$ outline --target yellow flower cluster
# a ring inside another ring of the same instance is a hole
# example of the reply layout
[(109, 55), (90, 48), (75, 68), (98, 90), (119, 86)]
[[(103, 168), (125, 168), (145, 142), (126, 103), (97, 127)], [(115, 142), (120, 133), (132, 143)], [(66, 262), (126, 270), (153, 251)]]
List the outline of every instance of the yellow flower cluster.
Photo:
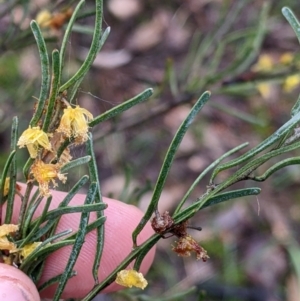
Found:
[(61, 167), (60, 164), (47, 164), (40, 160), (36, 160), (32, 166), (31, 169), (31, 173), (39, 184), (39, 188), (42, 195), (47, 196), (50, 194), (49, 187), (49, 183), (52, 182), (54, 188), (58, 185), (55, 181), (55, 178), (57, 178), (64, 183), (65, 183), (67, 179), (65, 175), (59, 172)]
[(27, 258), (39, 245), (41, 245), (42, 242), (32, 242), (34, 243), (30, 243), (26, 245), (18, 251), (21, 251), (19, 252), (22, 259), (23, 260)]
[[(52, 183), (53, 187), (57, 187), (56, 179), (59, 179), (63, 183), (65, 183), (67, 179), (65, 175), (60, 172), (62, 166), (71, 160), (68, 147), (63, 153), (58, 163), (51, 163), (52, 159), (56, 159), (56, 152), (61, 144), (67, 138), (75, 144), (81, 144), (87, 141), (89, 128), (88, 123), (93, 117), (91, 113), (85, 109), (78, 106), (72, 108), (69, 104), (62, 114), (60, 122), (56, 130), (52, 133), (45, 133), (39, 126), (35, 127), (30, 127), (23, 132), (19, 139), (17, 144), (20, 148), (27, 147), (30, 157), (35, 160), (31, 167), (30, 174), (37, 183), (38, 181), (40, 193), (44, 196), (48, 196), (50, 192), (49, 184)], [(48, 153), (52, 153), (51, 157)]]
[(13, 252), (17, 250), (17, 249), (16, 245), (7, 238), (8, 235), (13, 234), (17, 232), (19, 228), (18, 225), (10, 224), (4, 224), (0, 226), (0, 250), (2, 251), (6, 251)]
[(286, 78), (283, 84), (283, 89), (285, 92), (289, 92), (293, 90), (298, 86), (299, 86), (300, 82), (300, 74), (293, 74), (295, 75), (291, 75)]
[(115, 282), (120, 285), (127, 287), (132, 288), (133, 286), (139, 288), (144, 289), (148, 284), (147, 280), (144, 278), (143, 274), (136, 271), (136, 270), (130, 269), (132, 270), (121, 270), (117, 275)]
[(36, 21), (39, 25), (40, 27), (44, 28), (49, 27), (51, 21), (52, 15), (49, 10), (41, 10), (36, 17)]
[(84, 142), (88, 139), (88, 122), (94, 117), (91, 113), (85, 109), (78, 106), (74, 108), (68, 106), (64, 111), (60, 124), (57, 130), (57, 132), (63, 133), (66, 137), (73, 138), (76, 144), (80, 144)]
[(21, 261), (28, 257), (41, 243), (42, 242), (36, 242), (30, 243), (26, 245), (22, 248), (18, 249), (16, 244), (9, 239), (8, 240), (8, 236), (13, 237), (18, 230), (19, 230), (19, 226), (18, 225), (10, 224), (4, 224), (0, 226), (0, 249), (4, 263), (12, 265), (14, 256), (10, 256), (17, 253), (21, 256)]
[(25, 130), (19, 139), (17, 144), (20, 148), (27, 147), (29, 153), (31, 158), (35, 158), (37, 157), (39, 148), (41, 147), (49, 151), (51, 151), (51, 145), (49, 141), (48, 136), (44, 131), (39, 128), (41, 127), (34, 127), (32, 128), (30, 127), (26, 130)]
[(270, 55), (266, 54), (263, 54), (259, 56), (258, 61), (252, 68), (252, 71), (257, 72), (267, 72), (271, 71), (274, 67), (274, 61), (272, 57)]
[(46, 10), (41, 10), (36, 17), (37, 22), (41, 28), (49, 28), (52, 30), (58, 30), (69, 20), (73, 13), (73, 12), (72, 8), (68, 8), (62, 11), (51, 13), (50, 11)]
[[(252, 67), (252, 71), (262, 73), (268, 73), (273, 71), (277, 68), (289, 66), (293, 63), (295, 63), (295, 58), (293, 54), (288, 52), (281, 55), (277, 61), (275, 58), (268, 54), (262, 54), (258, 59), (257, 63)], [(283, 82), (282, 87), (284, 92), (288, 93), (292, 91), (299, 86), (300, 82), (300, 74), (294, 74), (286, 77)], [(272, 84), (267, 81), (257, 84), (257, 90), (259, 91), (263, 98), (270, 98), (272, 90)]]

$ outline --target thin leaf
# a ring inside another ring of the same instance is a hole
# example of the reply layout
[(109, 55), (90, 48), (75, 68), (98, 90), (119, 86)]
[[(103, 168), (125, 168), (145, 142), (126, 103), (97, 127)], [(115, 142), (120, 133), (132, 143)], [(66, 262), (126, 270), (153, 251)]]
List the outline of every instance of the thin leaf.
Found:
[(265, 173), (260, 176), (251, 177), (252, 180), (261, 182), (264, 181), (275, 172), (287, 166), (292, 165), (300, 164), (300, 157), (292, 157), (294, 158), (289, 158), (277, 163), (266, 171)]
[[(75, 240), (66, 240), (55, 242), (57, 243), (49, 244), (56, 240), (71, 233), (72, 231), (73, 230), (69, 229), (56, 234), (42, 242), (36, 249), (25, 258), (20, 267), (20, 271), (21, 270), (25, 272), (29, 267), (30, 269), (30, 264), (35, 261), (38, 257), (40, 260), (39, 256), (43, 254), (48, 254), (49, 250), (56, 250), (63, 246), (73, 244)], [(40, 252), (43, 251), (43, 253)]]
[(221, 165), (215, 169), (212, 175), (210, 183), (211, 181), (212, 183), (215, 177), (216, 177), (218, 173), (224, 170), (238, 165), (252, 158), (273, 144), (281, 140), (281, 138), (285, 136), (300, 120), (300, 112), (295, 115), (289, 120), (280, 128), (274, 133), (258, 145), (244, 154), (238, 158), (230, 161)]
[[(40, 292), (47, 288), (48, 287), (56, 283), (59, 283), (61, 280), (63, 274), (60, 274), (48, 280), (38, 287), (38, 291)], [(76, 271), (72, 271), (70, 274), (70, 279), (78, 274), (77, 273)]]
[(87, 56), (80, 68), (72, 78), (68, 80), (65, 84), (61, 86), (59, 91), (62, 92), (66, 90), (73, 85), (76, 81), (81, 81), (86, 74), (89, 70), (99, 50), (100, 46), (100, 42), (102, 26), (103, 1), (101, 0), (96, 0), (95, 7), (96, 16), (95, 19), (95, 23), (93, 39)]
[[(36, 241), (31, 238), (36, 234), (36, 232), (43, 221), (47, 213), (50, 206), (52, 200), (52, 196), (49, 196), (46, 201), (46, 204), (45, 204), (41, 215), (38, 223), (35, 224), (35, 225), (28, 235), (26, 235), (27, 231), (29, 227), (29, 224), (31, 220), (33, 214), (40, 203), (41, 202), (36, 202), (36, 207), (35, 205), (32, 209), (32, 213), (29, 212), (27, 213), (25, 222), (26, 229), (24, 232), (22, 228), (22, 231), (23, 235), (21, 236), (25, 238), (19, 246), (19, 248), (21, 248), (27, 244), (34, 241)], [(43, 199), (41, 196), (40, 201), (44, 200)], [(27, 218), (28, 220), (28, 222), (26, 222)]]
[(195, 88), (195, 84), (200, 89), (203, 85), (199, 84), (199, 79), (197, 78), (193, 81), (195, 77), (195, 73), (198, 74), (198, 68), (204, 64), (204, 60), (214, 44), (219, 42), (222, 38), (230, 29), (233, 26), (234, 22), (245, 5), (247, 0), (242, 1), (238, 1), (232, 8), (226, 16), (225, 14), (229, 9), (223, 9), (223, 15), (219, 18), (217, 26), (214, 28), (213, 32), (205, 36), (203, 40), (201, 41), (194, 58), (190, 62), (190, 66), (185, 70), (189, 75), (186, 81), (188, 84), (188, 89), (191, 90)]
[[(65, 214), (69, 214), (79, 212), (84, 213), (88, 213), (94, 211), (99, 211), (107, 208), (107, 204), (101, 203), (103, 204), (91, 204), (85, 205), (71, 206), (59, 208), (54, 209), (48, 212), (47, 213), (44, 219), (44, 221), (55, 219), (55, 218), (60, 217)], [(38, 222), (40, 218), (38, 218), (32, 223), (33, 227)]]
[(152, 214), (157, 207), (159, 199), (163, 189), (167, 176), (169, 172), (177, 150), (186, 132), (199, 111), (200, 111), (208, 100), (210, 96), (210, 92), (204, 92), (193, 107), (188, 115), (184, 121), (183, 121), (173, 139), (170, 145), (166, 155), (158, 177), (153, 193), (152, 198), (145, 214), (140, 222), (134, 231), (132, 237), (134, 246), (136, 246), (136, 240), (138, 235), (144, 227), (147, 222), (150, 218)]
[(89, 126), (92, 127), (102, 122), (122, 113), (123, 112), (138, 104), (139, 103), (144, 101), (148, 99), (153, 93), (153, 89), (149, 88), (151, 89), (147, 89), (141, 93), (131, 99), (130, 99), (119, 105), (109, 110), (90, 121)]
[[(42, 201), (43, 200), (43, 196), (41, 195), (40, 194), (36, 202), (32, 203), (28, 206), (26, 211), (25, 216), (24, 222), (22, 227), (20, 230), (22, 234), (22, 238), (27, 236), (27, 231), (34, 213)], [(52, 199), (52, 196), (51, 196), (46, 200)]]
[(64, 60), (66, 48), (69, 40), (70, 35), (72, 31), (73, 26), (79, 12), (85, 2), (84, 0), (81, 0), (77, 5), (73, 12), (71, 17), (69, 21), (63, 38), (60, 51), (60, 64), (59, 75), (60, 79), (62, 75), (62, 71), (64, 64)]
[(46, 261), (40, 261), (38, 265), (35, 266), (34, 270), (30, 273), (30, 277), (35, 284), (39, 283), (39, 281), (42, 275), (42, 273), (44, 269)]
[(257, 187), (252, 187), (254, 188), (241, 189), (218, 194), (213, 196), (206, 194), (201, 197), (194, 203), (177, 214), (173, 216), (174, 222), (177, 223), (187, 220), (193, 216), (197, 212), (209, 206), (211, 206), (223, 202), (237, 198), (239, 198), (252, 195), (258, 195), (261, 191), (261, 189)]
[[(87, 69), (86, 69), (84, 74), (80, 76), (83, 76), (78, 78), (77, 78), (75, 73), (74, 77), (74, 82), (75, 83), (71, 84), (69, 93), (68, 93), (70, 101), (74, 99), (75, 94), (76, 94), (79, 87), (86, 73), (89, 71), (90, 67)], [(101, 49), (106, 41), (107, 38), (110, 32), (110, 27), (109, 27), (105, 29), (104, 33), (103, 33), (99, 42), (98, 49), (96, 53), (97, 56), (97, 54)], [(76, 73), (79, 74), (79, 72), (83, 72), (85, 70), (80, 71), (80, 70)]]
[(283, 7), (282, 9), (282, 13), (287, 20), (290, 24), (294, 31), (297, 37), (299, 42), (300, 42), (300, 24), (298, 20), (291, 10), (287, 7)]
[(60, 82), (60, 64), (61, 64), (58, 50), (54, 50), (52, 53), (52, 80), (51, 91), (48, 103), (45, 119), (43, 125), (43, 130), (44, 132), (48, 132), (49, 126), (52, 121), (52, 119), (58, 94), (58, 90)]
[(252, 195), (256, 195), (260, 194), (261, 190), (261, 189), (257, 187), (253, 187), (253, 188), (240, 189), (238, 190), (230, 191), (223, 193), (221, 193), (213, 197), (206, 202), (204, 203), (202, 207), (200, 207), (201, 210), (207, 207), (221, 203), (226, 201), (244, 197)]
[(11, 164), (16, 153), (16, 152), (14, 149), (10, 154), (4, 166), (1, 177), (0, 188), (0, 205), (2, 205), (4, 201), (4, 191), (5, 181), (7, 177), (8, 172)]
[[(31, 275), (36, 269), (36, 267), (50, 255), (54, 253), (56, 251), (64, 247), (69, 246), (74, 244), (74, 240), (62, 240), (51, 244), (45, 245), (37, 251), (36, 251), (44, 242), (35, 249), (26, 259), (30, 258), (30, 262), (28, 259), (28, 263), (26, 260), (26, 270), (24, 270), (25, 266), (25, 261), (22, 263), (20, 269), (26, 273), (27, 275)], [(34, 258), (34, 260), (31, 259)], [(66, 232), (68, 231), (63, 231)]]
[(147, 244), (138, 254), (134, 263), (134, 265), (133, 269), (137, 271), (139, 271), (141, 265), (145, 257), (149, 252), (151, 249), (157, 242), (156, 240), (153, 240), (152, 243)]
[[(88, 181), (89, 177), (85, 175), (74, 185), (59, 205), (58, 208), (66, 207), (73, 198), (86, 183)], [(32, 239), (33, 241), (37, 241), (40, 237), (44, 236), (51, 228), (51, 232), (50, 235), (55, 233), (56, 228), (60, 219), (60, 215), (59, 217), (49, 220), (44, 227), (43, 227), (38, 231), (36, 233)], [(38, 221), (37, 224), (39, 223)]]
[[(57, 301), (60, 299), (67, 282), (70, 278), (72, 274), (73, 269), (85, 240), (86, 230), (89, 220), (89, 212), (82, 212), (79, 227), (78, 233), (75, 240), (69, 259), (66, 265), (65, 270), (61, 277), (60, 281), (53, 297), (53, 301)], [(93, 202), (96, 194), (97, 188), (97, 183), (92, 183), (87, 194), (84, 204), (86, 206)]]
[[(103, 204), (102, 193), (101, 194), (100, 182), (98, 174), (98, 171), (96, 159), (94, 151), (92, 134), (90, 132), (89, 138), (86, 144), (86, 149), (91, 158), (88, 165), (89, 169), (89, 173), (91, 178), (91, 182), (96, 184), (97, 187), (94, 202), (99, 205)], [(103, 224), (97, 228), (96, 237), (97, 235), (96, 251), (92, 271), (95, 283), (98, 284), (98, 272), (103, 251), (104, 245), (104, 229)], [(97, 211), (97, 217), (98, 219), (102, 218), (104, 214), (103, 211)]]
[(29, 177), (30, 168), (32, 164), (34, 161), (34, 159), (32, 158), (28, 158), (28, 159), (25, 164), (23, 168), (23, 174), (25, 179), (28, 179)]
[[(87, 229), (86, 227), (86, 232), (88, 233), (98, 228), (99, 227), (100, 227), (104, 224), (106, 220), (106, 216), (102, 216), (98, 218), (94, 221), (88, 224)], [(77, 232), (74, 232), (73, 234), (68, 237), (68, 239), (75, 239), (77, 235)]]
[[(14, 206), (14, 204), (16, 189), (17, 171), (16, 156), (14, 156), (10, 165), (10, 173), (9, 190), (6, 204), (6, 210), (4, 223), (6, 224), (10, 224), (11, 222), (12, 215)], [(18, 118), (14, 117), (12, 122), (11, 137), (11, 151), (16, 150), (17, 145), (18, 133)], [(2, 215), (2, 207), (1, 205), (0, 214), (0, 218)], [(0, 198), (0, 204), (2, 203)]]
[(37, 44), (40, 56), (42, 76), (41, 83), (41, 89), (39, 98), (36, 110), (30, 122), (30, 126), (32, 127), (36, 126), (38, 122), (41, 117), (45, 104), (45, 102), (48, 96), (50, 84), (50, 68), (48, 55), (46, 45), (40, 29), (36, 21), (32, 20), (30, 24), (33, 33)]
[(71, 161), (65, 164), (61, 169), (61, 173), (64, 173), (69, 170), (73, 168), (87, 163), (91, 160), (91, 156), (85, 156)]
[[(25, 215), (29, 200), (30, 195), (33, 188), (33, 183), (31, 182), (27, 182), (27, 184), (25, 192), (23, 197), (19, 214), (18, 223), (20, 229), (22, 229), (25, 218)], [(37, 194), (38, 196), (38, 191)]]
[(249, 162), (244, 166), (239, 169), (239, 170), (226, 180), (217, 186), (214, 190), (215, 194), (216, 193), (227, 188), (233, 184), (243, 180), (249, 179), (249, 175), (259, 167), (270, 159), (277, 156), (296, 149), (300, 147), (300, 142), (297, 142), (297, 143), (276, 149), (265, 154), (256, 159), (253, 160)]
[(166, 63), (166, 70), (167, 76), (169, 83), (170, 90), (173, 96), (176, 97), (179, 93), (177, 78), (173, 60), (169, 58)]
[(292, 117), (297, 114), (300, 110), (300, 96), (299, 94), (298, 98), (291, 111), (291, 117)]

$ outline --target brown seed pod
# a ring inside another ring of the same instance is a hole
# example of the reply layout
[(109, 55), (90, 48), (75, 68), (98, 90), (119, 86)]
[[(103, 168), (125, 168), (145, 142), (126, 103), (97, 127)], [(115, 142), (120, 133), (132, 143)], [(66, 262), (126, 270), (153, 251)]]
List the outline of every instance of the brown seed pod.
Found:
[(163, 234), (167, 232), (171, 229), (174, 224), (174, 222), (168, 211), (166, 211), (161, 215), (156, 209), (155, 213), (155, 217), (151, 220), (151, 225), (154, 231), (159, 234)]

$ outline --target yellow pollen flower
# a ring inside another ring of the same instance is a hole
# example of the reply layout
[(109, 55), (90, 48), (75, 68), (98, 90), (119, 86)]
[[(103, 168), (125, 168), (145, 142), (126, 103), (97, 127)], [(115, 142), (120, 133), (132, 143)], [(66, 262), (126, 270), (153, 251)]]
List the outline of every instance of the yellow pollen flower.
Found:
[(84, 142), (88, 139), (88, 121), (92, 119), (93, 115), (87, 110), (78, 106), (74, 108), (70, 106), (65, 109), (58, 128), (57, 131), (62, 133), (66, 136), (70, 138), (74, 138), (76, 143), (80, 144)]
[(266, 83), (261, 83), (256, 86), (257, 89), (261, 95), (264, 99), (267, 99), (271, 97), (272, 90), (272, 86), (271, 84), (264, 82)]
[(257, 63), (253, 66), (251, 70), (255, 72), (267, 72), (272, 70), (274, 66), (274, 62), (272, 57), (270, 55), (266, 54), (261, 54), (263, 55), (260, 55)]
[(146, 279), (144, 278), (143, 274), (138, 272), (135, 270), (120, 270), (122, 271), (118, 272), (115, 282), (120, 285), (131, 288), (132, 286), (137, 287), (143, 289), (148, 285), (148, 283)]
[(0, 250), (7, 250), (11, 252), (16, 251), (17, 249), (16, 245), (13, 242), (9, 241), (7, 237), (6, 236), (12, 233), (15, 233), (19, 229), (18, 225), (10, 224), (4, 224), (0, 226)]
[(22, 259), (24, 259), (28, 257), (42, 242), (35, 242), (28, 244), (23, 247), (20, 251), (20, 255), (22, 256)]
[(9, 191), (10, 177), (6, 177), (5, 180), (4, 187), (3, 196), (7, 196)]
[(29, 128), (23, 132), (17, 144), (20, 148), (22, 148), (26, 146), (28, 150), (31, 157), (32, 158), (36, 158), (37, 156), (38, 151), (39, 147), (42, 147), (47, 150), (51, 151), (51, 145), (48, 138), (47, 134), (38, 127), (32, 127), (34, 128)]
[(300, 84), (300, 76), (299, 74), (295, 74), (295, 75), (288, 76), (285, 80), (283, 86), (283, 90), (286, 92), (290, 92)]
[(34, 164), (32, 165), (31, 169), (31, 173), (39, 184), (39, 188), (42, 195), (47, 196), (50, 194), (49, 189), (49, 183), (52, 182), (54, 188), (58, 185), (55, 181), (55, 178), (57, 178), (64, 183), (65, 183), (67, 179), (65, 175), (60, 173), (59, 174), (60, 168), (60, 164), (47, 164), (40, 160), (36, 160)]
[(16, 233), (14, 232), (18, 231), (19, 227), (18, 225), (10, 224), (4, 224), (0, 226), (0, 237), (6, 236), (7, 235), (11, 233)]
[[(3, 194), (4, 198), (5, 197), (8, 195), (10, 186), (10, 177), (6, 177), (5, 180)], [(16, 183), (16, 186), (15, 187), (17, 191), (20, 191), (21, 189), (20, 185)]]
[(17, 249), (16, 245), (12, 242), (9, 241), (7, 237), (0, 237), (0, 250), (7, 250), (11, 252), (16, 251)]
[(49, 26), (51, 22), (52, 14), (47, 10), (42, 10), (37, 14), (36, 19), (36, 21), (41, 28), (45, 28)]
[(288, 52), (285, 53), (281, 55), (279, 60), (281, 64), (286, 65), (288, 65), (292, 63), (294, 59), (294, 55), (292, 53)]
[(73, 13), (73, 9), (72, 8), (68, 8), (61, 11), (51, 13), (51, 12), (47, 10), (43, 10), (38, 13), (36, 17), (36, 20), (38, 24), (39, 24), (41, 28), (49, 28), (53, 30), (58, 30), (63, 27), (63, 26), (71, 17)]

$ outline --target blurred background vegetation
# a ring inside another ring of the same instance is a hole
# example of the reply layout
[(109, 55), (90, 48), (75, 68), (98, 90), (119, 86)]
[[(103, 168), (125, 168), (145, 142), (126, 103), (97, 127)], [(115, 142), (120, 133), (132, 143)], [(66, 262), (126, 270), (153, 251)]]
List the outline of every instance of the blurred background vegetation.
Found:
[[(148, 102), (138, 105), (122, 115), (93, 129), (99, 172), (103, 194), (146, 208), (166, 150), (178, 127), (194, 102), (204, 90), (210, 90), (213, 96), (183, 140), (159, 205), (159, 211), (171, 210), (202, 170), (228, 150), (246, 141), (253, 147), (272, 133), (289, 118), (290, 111), (300, 92), (300, 67), (299, 44), (292, 29), (281, 13), (281, 8), (288, 5), (300, 19), (300, 7), (298, 1), (194, 0), (149, 1), (135, 0), (105, 0), (104, 5), (104, 27), (111, 26), (111, 34), (77, 95), (77, 101), (96, 116), (149, 87), (154, 87), (155, 95)], [(102, 300), (208, 300), (249, 301), (300, 300), (300, 248), (299, 244), (300, 204), (300, 172), (298, 166), (290, 166), (276, 173), (267, 182), (259, 184), (263, 191), (259, 196), (225, 203), (200, 212), (192, 221), (193, 225), (202, 226), (203, 231), (193, 235), (208, 252), (211, 259), (205, 263), (190, 258), (182, 259), (170, 250), (173, 238), (160, 241), (155, 262), (148, 276), (149, 286), (143, 294), (134, 290), (122, 292), (112, 296), (105, 296)], [(20, 117), (20, 132), (27, 127), (40, 86), (40, 71), (39, 58), (29, 26), (30, 19), (39, 17), (50, 50), (58, 47), (67, 21), (77, 1), (13, 0), (0, 2), (0, 138), (1, 148), (0, 165), (1, 170), (9, 152), (11, 118), (16, 115)], [(73, 74), (86, 55), (92, 37), (94, 1), (87, 0), (70, 40), (65, 64), (68, 75)], [(206, 187), (198, 186), (192, 196), (196, 199), (206, 191)], [(18, 160), (21, 167), (27, 157), (25, 151), (20, 153)], [(196, 288), (184, 297), (176, 296), (192, 288)], [(74, 149), (73, 156), (78, 156), (84, 150)], [(78, 170), (76, 178), (85, 170)], [(240, 183), (240, 188), (250, 184)]]

